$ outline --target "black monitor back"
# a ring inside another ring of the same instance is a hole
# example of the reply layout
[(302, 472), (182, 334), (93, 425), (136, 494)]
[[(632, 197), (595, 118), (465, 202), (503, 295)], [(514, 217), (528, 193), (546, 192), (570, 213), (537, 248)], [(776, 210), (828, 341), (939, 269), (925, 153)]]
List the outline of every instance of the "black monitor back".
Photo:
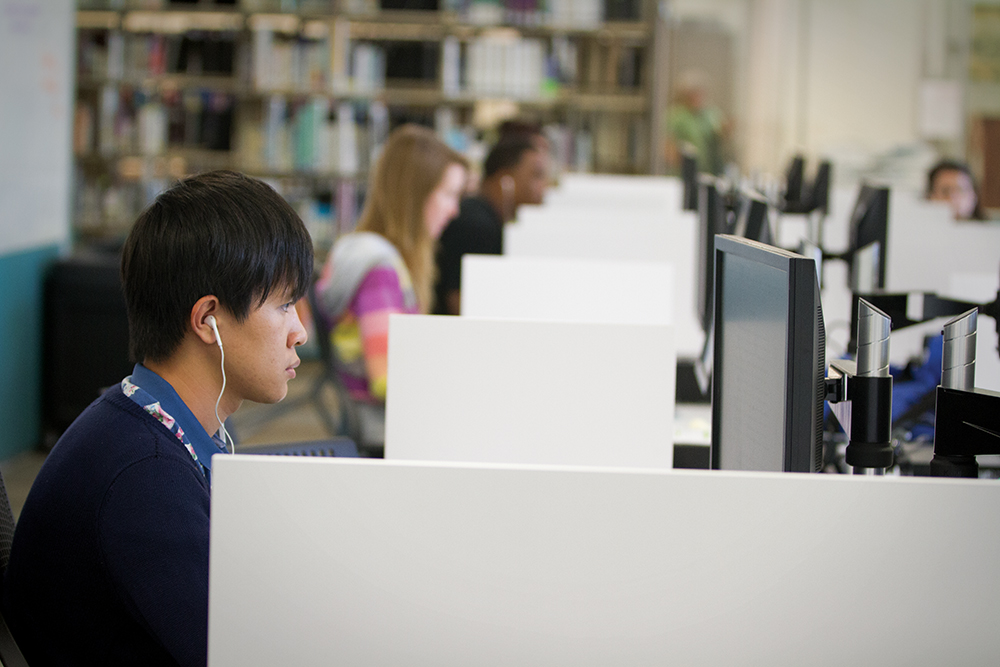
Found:
[(730, 234), (729, 211), (724, 197), (725, 184), (711, 175), (701, 175), (698, 180), (698, 213), (699, 225), (698, 240), (699, 246), (698, 257), (699, 267), (696, 300), (699, 318), (703, 331), (708, 332), (713, 314), (714, 274), (714, 239), (716, 234)]
[(784, 200), (788, 203), (794, 203), (801, 202), (803, 198), (804, 174), (804, 158), (800, 155), (796, 155), (791, 161), (786, 172), (786, 178)]
[(821, 470), (823, 412), (825, 393), (825, 334), (815, 261), (790, 252), (734, 236), (716, 236), (716, 290), (714, 328), (712, 463), (713, 469), (813, 472)]
[(819, 211), (824, 215), (828, 213), (829, 209), (829, 200), (831, 187), (832, 173), (832, 162), (824, 160), (819, 165), (807, 199), (810, 211)]
[(878, 243), (877, 264), (874, 287), (880, 289), (885, 287), (887, 235), (889, 202), (889, 188), (864, 184), (861, 188), (849, 224), (849, 261), (853, 276), (857, 270), (856, 262), (859, 252), (869, 250), (873, 243)]
[(698, 210), (698, 181), (697, 160), (695, 156), (687, 152), (683, 152), (681, 159), (681, 174), (683, 185), (683, 210), (695, 211)]
[(768, 212), (769, 207), (766, 199), (759, 193), (752, 190), (743, 189), (738, 192), (736, 200), (736, 221), (732, 234), (770, 245), (774, 244), (770, 228)]

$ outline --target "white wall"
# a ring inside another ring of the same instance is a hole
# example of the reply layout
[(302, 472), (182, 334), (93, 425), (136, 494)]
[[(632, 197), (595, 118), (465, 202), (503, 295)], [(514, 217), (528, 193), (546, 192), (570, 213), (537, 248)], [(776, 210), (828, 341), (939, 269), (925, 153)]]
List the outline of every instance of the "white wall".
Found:
[(920, 141), (917, 123), (919, 86), (924, 77), (954, 77), (964, 75), (953, 52), (966, 46), (957, 37), (968, 34), (963, 20), (968, 10), (961, 2), (942, 0), (672, 0), (671, 15), (675, 20), (694, 19), (715, 21), (732, 31), (736, 47), (734, 139), (744, 172), (780, 173), (794, 152), (803, 151), (808, 157), (831, 155), (843, 161), (864, 163), (871, 155)]
[(917, 90), (921, 75), (924, 33), (920, 4), (909, 0), (812, 0), (805, 5), (806, 42), (805, 141), (808, 151), (823, 151), (845, 145), (878, 152), (899, 144), (911, 142), (917, 138), (916, 117)]
[(0, 158), (0, 255), (54, 243), (63, 243), (68, 237), (70, 200), (72, 91), (74, 79), (73, 56), (75, 17), (71, 0), (2, 0), (0, 4)]

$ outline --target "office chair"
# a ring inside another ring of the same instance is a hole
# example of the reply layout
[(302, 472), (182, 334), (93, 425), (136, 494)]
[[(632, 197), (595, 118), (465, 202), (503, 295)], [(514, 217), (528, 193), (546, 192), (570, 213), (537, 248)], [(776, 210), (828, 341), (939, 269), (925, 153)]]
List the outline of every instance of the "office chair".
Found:
[(332, 439), (306, 442), (301, 442), (271, 445), (257, 445), (238, 448), (238, 454), (298, 456), (327, 457), (360, 457), (358, 449), (354, 441), (346, 437), (337, 437)]
[[(0, 585), (3, 579), (9, 560), (15, 523), (2, 475), (0, 472)], [(27, 663), (12, 634), (0, 610), (0, 661), (4, 667), (27, 667)]]
[(366, 429), (362, 406), (350, 394), (343, 382), (338, 371), (340, 363), (331, 340), (332, 327), (321, 311), (314, 284), (309, 287), (308, 297), (313, 319), (318, 347), (323, 365), (323, 371), (316, 385), (324, 385), (328, 383), (334, 388), (340, 408), (340, 434), (345, 434), (355, 442), (362, 453), (371, 457), (382, 457), (384, 450), (384, 441), (373, 439)]

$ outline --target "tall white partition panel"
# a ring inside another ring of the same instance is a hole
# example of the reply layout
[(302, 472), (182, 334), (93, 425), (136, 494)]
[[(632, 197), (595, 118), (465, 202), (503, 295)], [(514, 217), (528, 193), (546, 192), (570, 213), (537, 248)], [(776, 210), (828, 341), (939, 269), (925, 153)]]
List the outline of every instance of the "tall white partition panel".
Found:
[(957, 271), (997, 274), (1000, 270), (1000, 223), (955, 221), (947, 205), (924, 201), (914, 193), (893, 191), (890, 199), (889, 222), (886, 257), (886, 289), (890, 291), (929, 291), (941, 293), (947, 289), (949, 276)]
[(509, 223), (504, 229), (504, 255), (514, 257), (550, 257), (629, 261), (670, 262), (675, 269), (674, 318), (678, 354), (682, 356), (696, 356), (700, 353), (704, 338), (695, 310), (697, 235), (697, 220), (693, 213), (688, 212), (667, 222), (655, 222), (625, 218), (600, 221), (582, 219), (569, 221), (550, 220), (536, 224)]
[(577, 193), (598, 192), (602, 193), (611, 192), (643, 192), (652, 191), (656, 192), (664, 190), (681, 192), (684, 184), (680, 178), (673, 176), (628, 175), (614, 174), (601, 174), (568, 172), (561, 175), (557, 190)]
[(465, 461), (671, 468), (676, 364), (671, 326), (489, 320), (440, 316), (395, 315), (390, 317), (385, 457), (400, 460)]
[(556, 205), (578, 203), (633, 202), (638, 200), (655, 201), (662, 205), (662, 212), (668, 214), (682, 209), (683, 181), (676, 177), (650, 176), (635, 176), (600, 174), (585, 174), (569, 173), (562, 175), (559, 185), (546, 193), (544, 202), (548, 205)]
[(1000, 647), (996, 626), (1000, 613), (1000, 485), (995, 481), (676, 471), (610, 471), (237, 456), (216, 458), (213, 468), (209, 617), (209, 666), (274, 665), (368, 667), (688, 665), (995, 665)]
[(559, 203), (536, 206), (523, 206), (518, 209), (515, 225), (520, 226), (524, 225), (547, 224), (551, 222), (595, 225), (612, 230), (620, 223), (648, 223), (660, 226), (673, 224), (678, 218), (691, 217), (692, 213), (679, 210), (666, 210), (662, 202), (632, 197), (618, 202), (602, 200), (591, 202), (573, 200)]
[(461, 311), (464, 316), (559, 321), (581, 321), (635, 324), (674, 324), (674, 267), (668, 263), (479, 255), (464, 255), (462, 261)]

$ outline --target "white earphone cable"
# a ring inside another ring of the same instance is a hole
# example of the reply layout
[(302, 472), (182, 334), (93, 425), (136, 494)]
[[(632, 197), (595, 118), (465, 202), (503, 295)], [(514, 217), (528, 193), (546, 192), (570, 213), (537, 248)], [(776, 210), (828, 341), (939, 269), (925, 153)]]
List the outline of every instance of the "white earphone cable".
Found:
[(215, 406), (215, 414), (220, 427), (220, 431), (222, 436), (223, 444), (226, 445), (228, 439), (228, 445), (230, 448), (230, 453), (235, 454), (235, 445), (224, 424), (219, 415), (219, 406), (226, 387), (225, 360), (225, 354), (220, 335), (214, 319), (210, 316), (211, 321), (210, 324), (215, 334), (217, 344), (220, 350), (221, 359), (222, 387)]

